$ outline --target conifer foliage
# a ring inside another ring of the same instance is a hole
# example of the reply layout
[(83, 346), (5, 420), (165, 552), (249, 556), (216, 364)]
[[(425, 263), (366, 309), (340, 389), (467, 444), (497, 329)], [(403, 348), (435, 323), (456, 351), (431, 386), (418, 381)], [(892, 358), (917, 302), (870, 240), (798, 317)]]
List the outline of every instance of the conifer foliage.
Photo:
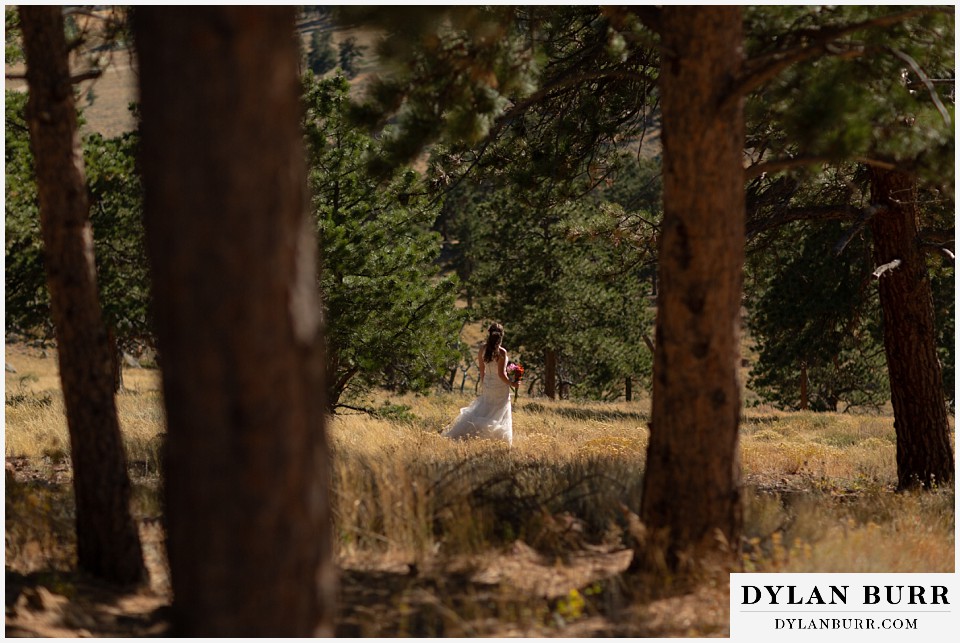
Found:
[(322, 251), (320, 288), (324, 304), (328, 347), (327, 374), (328, 408), (357, 404), (371, 387), (379, 386), (398, 391), (430, 389), (459, 361), (456, 343), (462, 321), (455, 309), (457, 281), (439, 275), (437, 260), (440, 250), (439, 234), (430, 231), (439, 211), (415, 170), (398, 169), (385, 179), (369, 174), (366, 160), (381, 153), (380, 143), (351, 124), (346, 117), (349, 85), (341, 74), (323, 81), (308, 75), (305, 82), (306, 124), (313, 210)]

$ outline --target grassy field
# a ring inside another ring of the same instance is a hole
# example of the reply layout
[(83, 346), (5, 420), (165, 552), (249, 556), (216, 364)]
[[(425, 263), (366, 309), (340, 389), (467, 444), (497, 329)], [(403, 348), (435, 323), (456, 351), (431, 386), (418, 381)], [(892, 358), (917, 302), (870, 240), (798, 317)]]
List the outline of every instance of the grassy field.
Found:
[[(726, 569), (625, 576), (632, 514), (638, 511), (647, 437), (648, 403), (582, 403), (522, 398), (515, 403), (513, 449), (485, 443), (459, 444), (440, 438), (439, 432), (471, 398), (472, 394), (392, 398), (389, 417), (344, 414), (332, 420), (336, 554), (341, 571), (340, 635), (543, 636), (727, 636), (728, 606)], [(954, 568), (954, 496), (951, 489), (925, 494), (895, 494), (895, 441), (891, 417), (779, 412), (763, 409), (747, 411), (741, 426), (746, 505), (742, 565), (746, 571), (793, 572), (951, 572)], [(24, 346), (7, 346), (6, 361), (18, 371), (6, 374), (6, 564), (8, 583), (20, 596), (7, 618), (8, 631), (53, 636), (85, 630), (95, 634), (139, 634), (163, 631), (163, 606), (170, 601), (158, 493), (163, 416), (156, 370), (128, 369), (118, 404), (135, 491), (134, 510), (140, 523), (151, 580), (150, 588), (133, 595), (105, 595), (72, 574), (74, 551), (68, 441), (53, 356)]]

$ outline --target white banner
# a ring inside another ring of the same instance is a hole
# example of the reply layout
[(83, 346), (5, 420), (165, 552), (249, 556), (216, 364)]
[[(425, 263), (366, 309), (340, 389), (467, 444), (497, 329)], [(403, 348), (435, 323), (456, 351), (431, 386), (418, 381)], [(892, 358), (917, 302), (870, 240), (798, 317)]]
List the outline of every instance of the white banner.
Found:
[(900, 574), (888, 573), (852, 574), (753, 573), (730, 575), (730, 636), (736, 641), (804, 640), (856, 642), (886, 640), (915, 641), (940, 637), (953, 641), (960, 630), (960, 614), (956, 605), (960, 598), (956, 574)]

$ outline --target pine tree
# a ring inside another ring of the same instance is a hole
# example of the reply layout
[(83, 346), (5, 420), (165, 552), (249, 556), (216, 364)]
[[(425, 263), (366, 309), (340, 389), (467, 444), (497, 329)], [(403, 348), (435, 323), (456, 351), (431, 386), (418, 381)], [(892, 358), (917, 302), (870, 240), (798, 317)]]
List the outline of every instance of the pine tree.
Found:
[(313, 209), (322, 250), (320, 290), (323, 296), (328, 343), (327, 372), (327, 399), (330, 410), (356, 403), (374, 386), (399, 391), (429, 391), (460, 358), (455, 346), (461, 323), (455, 305), (457, 284), (454, 280), (440, 277), (437, 262), (440, 249), (440, 236), (430, 230), (439, 211), (416, 172), (400, 168), (382, 182), (367, 172), (366, 157), (380, 153), (379, 143), (349, 123), (346, 117), (349, 84), (341, 74), (325, 81), (309, 76), (305, 79), (306, 122)]
[[(473, 231), (473, 237), (458, 242), (458, 250), (475, 268), (468, 277), (468, 287), (475, 297), (477, 315), (505, 323), (513, 358), (523, 361), (531, 383), (538, 380), (546, 395), (615, 398), (622, 395), (625, 378), (635, 378), (639, 386), (649, 375), (650, 355), (641, 338), (653, 324), (648, 306), (649, 281), (642, 278), (633, 260), (633, 249), (628, 245), (614, 246), (594, 233), (600, 225), (608, 225), (615, 207), (566, 201), (547, 207), (538, 207), (536, 197), (519, 196), (515, 188), (494, 191), (472, 209), (462, 213), (457, 219)], [(548, 379), (550, 366), (555, 366), (556, 388), (551, 395)]]
[(749, 275), (748, 326), (757, 345), (758, 359), (751, 372), (750, 387), (764, 398), (783, 408), (798, 410), (837, 411), (859, 407), (878, 408), (889, 398), (879, 318), (879, 309), (872, 277), (872, 255), (869, 242), (856, 238), (839, 257), (832, 250), (836, 240), (843, 235), (840, 222), (830, 222), (813, 226), (801, 222), (787, 225), (779, 235), (763, 244), (762, 251), (751, 254)]
[[(901, 487), (938, 484), (953, 478), (953, 462), (936, 345), (937, 333), (927, 260), (953, 240), (953, 105), (948, 91), (953, 82), (953, 14), (934, 8), (823, 7), (752, 9), (748, 19), (756, 38), (750, 43), (755, 58), (770, 59), (769, 49), (812, 52), (802, 64), (795, 64), (765, 85), (753, 102), (749, 143), (757, 163), (746, 171), (754, 179), (750, 188), (758, 203), (779, 186), (789, 188), (752, 214), (751, 229), (767, 231), (791, 220), (843, 220), (849, 226), (831, 248), (842, 253), (859, 235), (870, 235), (879, 282), (883, 335), (898, 437), (898, 476)], [(801, 181), (772, 176), (786, 169), (827, 163), (850, 176), (844, 190), (816, 203), (793, 198)], [(880, 269), (896, 259), (900, 268), (885, 275)], [(844, 165), (855, 160), (862, 168), (853, 173)], [(783, 23), (794, 25), (793, 31), (782, 34)]]
[(301, 124), (302, 107), (292, 7), (145, 7), (133, 13), (140, 72), (144, 208), (168, 430), (164, 484), (166, 531), (173, 599), (171, 621), (178, 634), (193, 636), (331, 636), (336, 599), (330, 500), (330, 459), (325, 428), (323, 319), (317, 295), (316, 240), (307, 210), (307, 173)]
[(79, 569), (111, 582), (128, 585), (144, 581), (146, 574), (138, 531), (130, 511), (130, 485), (114, 397), (109, 343), (98, 296), (92, 234), (83, 165), (79, 157), (76, 116), (62, 12), (59, 7), (20, 7), (27, 72), (28, 95), (26, 116), (36, 181), (36, 192), (53, 326), (56, 332), (58, 364), (70, 439), (76, 509), (77, 555)]
[[(98, 289), (108, 333), (112, 339), (115, 371), (119, 372), (120, 351), (134, 351), (154, 343), (149, 320), (149, 282), (146, 265), (142, 219), (142, 190), (136, 164), (138, 135), (132, 132), (110, 139), (94, 133), (84, 136), (82, 145), (92, 227), (94, 236)], [(5, 197), (6, 219), (6, 270), (5, 274), (8, 329), (44, 341), (54, 339), (50, 318), (50, 299), (45, 285), (35, 180), (24, 116), (26, 94), (8, 91), (6, 106), (7, 134), (5, 138), (7, 185)]]

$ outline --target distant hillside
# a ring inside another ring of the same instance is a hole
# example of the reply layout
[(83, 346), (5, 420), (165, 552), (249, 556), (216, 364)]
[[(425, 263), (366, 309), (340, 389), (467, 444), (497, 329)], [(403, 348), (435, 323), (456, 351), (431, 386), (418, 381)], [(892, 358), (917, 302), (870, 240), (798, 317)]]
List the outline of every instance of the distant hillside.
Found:
[[(78, 92), (78, 106), (82, 109), (85, 122), (83, 131), (97, 132), (107, 137), (113, 137), (134, 129), (135, 121), (128, 107), (137, 100), (137, 87), (138, 81), (133, 52), (126, 48), (106, 52), (102, 67), (103, 72), (100, 78), (79, 83)], [(363, 84), (373, 69), (373, 38), (370, 32), (359, 29), (333, 30), (332, 45), (336, 49), (341, 41), (353, 37), (360, 46), (365, 46), (363, 63), (360, 67), (361, 74), (353, 81), (357, 84)], [(308, 15), (296, 25), (305, 53), (309, 46), (310, 38), (315, 30), (328, 31), (333, 29), (330, 21), (313, 15)], [(24, 80), (16, 78), (5, 80), (5, 90), (23, 91), (27, 88)], [(26, 67), (22, 64), (6, 66), (6, 75), (22, 75)], [(78, 21), (90, 20), (82, 16), (77, 16)]]

